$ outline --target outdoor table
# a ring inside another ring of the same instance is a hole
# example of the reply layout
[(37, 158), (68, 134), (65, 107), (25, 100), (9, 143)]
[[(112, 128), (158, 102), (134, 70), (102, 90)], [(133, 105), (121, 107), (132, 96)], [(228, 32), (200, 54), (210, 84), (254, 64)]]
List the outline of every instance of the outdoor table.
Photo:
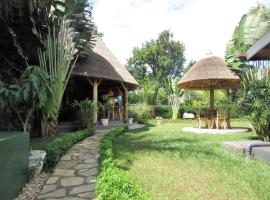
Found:
[[(218, 125), (216, 121), (217, 121), (218, 111), (224, 111), (221, 113), (223, 113), (221, 117), (222, 118), (222, 122), (225, 123), (227, 128), (231, 128), (230, 121), (230, 114), (229, 109), (224, 109), (210, 108), (206, 108), (201, 110), (205, 111), (204, 112), (205, 116), (201, 116), (201, 112), (199, 110), (198, 114), (199, 119), (204, 119), (206, 126), (206, 128), (212, 129), (217, 128), (221, 128)], [(199, 120), (199, 128), (202, 127), (203, 120)]]
[(209, 109), (205, 109), (208, 119), (208, 128), (212, 129), (216, 127), (215, 118), (217, 113), (217, 109), (213, 108)]

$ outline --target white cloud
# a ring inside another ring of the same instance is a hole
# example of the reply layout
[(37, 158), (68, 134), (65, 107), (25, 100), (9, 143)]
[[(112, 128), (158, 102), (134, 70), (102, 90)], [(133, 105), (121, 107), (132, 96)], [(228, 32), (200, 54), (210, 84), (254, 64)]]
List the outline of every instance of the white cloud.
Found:
[[(186, 57), (189, 59), (198, 59), (210, 50), (215, 54), (223, 57), (227, 41), (231, 38), (232, 32), (243, 14), (246, 13), (251, 6), (256, 5), (257, 0), (165, 0), (117, 0), (113, 1), (107, 0), (96, 0), (94, 7), (94, 19), (100, 31), (104, 33), (103, 40), (119, 60), (123, 63), (131, 56), (133, 47), (139, 46), (146, 41), (157, 37), (160, 32), (166, 29), (170, 29), (174, 33), (175, 39), (182, 41), (186, 47)], [(270, 0), (263, 0), (266, 2), (270, 4)]]

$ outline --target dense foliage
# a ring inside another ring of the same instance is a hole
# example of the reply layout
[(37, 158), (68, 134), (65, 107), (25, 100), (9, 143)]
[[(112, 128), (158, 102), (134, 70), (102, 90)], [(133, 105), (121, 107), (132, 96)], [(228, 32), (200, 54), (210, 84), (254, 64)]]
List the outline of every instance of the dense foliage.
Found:
[(269, 142), (270, 136), (270, 106), (269, 108), (270, 102), (270, 79), (267, 70), (250, 70), (246, 72), (242, 88), (239, 91), (239, 104), (244, 112), (245, 111), (252, 126), (253, 131), (262, 139)]
[(226, 50), (226, 59), (230, 68), (239, 73), (240, 68), (246, 67), (245, 63), (241, 59), (241, 57), (245, 57), (245, 52), (260, 38), (268, 31), (270, 30), (270, 8), (258, 2), (257, 6), (251, 8), (247, 14), (243, 15), (238, 25), (235, 29), (231, 40), (228, 42)]
[[(141, 48), (134, 48), (132, 57), (128, 59), (127, 67), (134, 77), (138, 80), (141, 86), (146, 81), (147, 84), (151, 84), (154, 92), (151, 99), (153, 104), (157, 104), (157, 98), (159, 90), (163, 87), (163, 83), (169, 78), (173, 78), (178, 77), (182, 74), (183, 70), (183, 65), (185, 61), (184, 53), (185, 49), (184, 44), (178, 41), (173, 40), (173, 35), (170, 31), (166, 30), (161, 32), (156, 40), (147, 41), (147, 42), (143, 44)], [(147, 87), (142, 86), (142, 88), (147, 90)]]
[(114, 139), (124, 133), (127, 129), (127, 127), (119, 127), (121, 128), (116, 128), (112, 130), (108, 133), (102, 138), (100, 143), (99, 148), (101, 167), (101, 172), (98, 177), (97, 182), (97, 189), (98, 199), (103, 200), (143, 200), (150, 199), (146, 195), (141, 192), (141, 190), (137, 184), (135, 184), (126, 171), (116, 166), (114, 161), (112, 145)]
[(77, 101), (76, 99), (72, 105), (72, 106), (77, 109), (77, 114), (76, 118), (78, 122), (80, 128), (92, 128), (94, 124), (94, 114), (97, 110), (98, 109), (96, 103), (88, 99), (86, 99), (82, 101)]
[[(51, 88), (48, 82), (49, 77), (47, 73), (43, 70), (37, 67), (33, 66), (25, 69), (20, 78), (16, 83), (12, 84), (5, 84), (0, 81), (0, 114), (5, 115), (5, 117), (1, 117), (0, 122), (0, 130), (22, 130), (25, 132), (29, 130), (29, 122), (35, 111), (44, 107), (48, 97), (52, 96)], [(20, 123), (22, 127), (18, 127), (18, 123)]]
[(92, 129), (84, 129), (86, 130), (78, 131), (74, 133), (67, 134), (54, 140), (52, 143), (50, 143), (46, 150), (46, 155), (45, 159), (44, 168), (42, 168), (46, 171), (52, 171), (62, 156), (76, 143), (94, 134), (94, 130)]
[(49, 33), (44, 41), (46, 48), (45, 52), (39, 49), (39, 63), (41, 68), (48, 73), (50, 78), (48, 83), (51, 87), (53, 92), (52, 96), (48, 97), (42, 110), (42, 133), (43, 135), (55, 132), (57, 127), (57, 123), (59, 111), (64, 93), (70, 76), (76, 61), (73, 59), (76, 52), (75, 45), (73, 41), (74, 36), (75, 32), (70, 26), (70, 21), (63, 18), (60, 23), (59, 30), (54, 25), (51, 31), (49, 28)]
[(153, 117), (152, 114), (152, 108), (148, 104), (142, 103), (139, 103), (135, 104), (129, 105), (128, 115), (130, 118), (134, 118), (134, 121), (137, 121), (139, 123), (146, 123), (149, 118)]

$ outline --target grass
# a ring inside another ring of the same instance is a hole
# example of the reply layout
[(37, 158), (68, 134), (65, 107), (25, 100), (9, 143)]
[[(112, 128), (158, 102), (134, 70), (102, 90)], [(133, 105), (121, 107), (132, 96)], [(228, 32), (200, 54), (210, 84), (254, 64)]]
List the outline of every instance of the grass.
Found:
[[(221, 149), (220, 142), (224, 141), (254, 139), (251, 133), (224, 135), (199, 135), (181, 132), (183, 127), (195, 125), (190, 121), (179, 121), (174, 123), (166, 123), (162, 125), (129, 132), (115, 139), (113, 145), (114, 154), (117, 161), (118, 166), (127, 170), (132, 178), (156, 200), (164, 200), (168, 199), (172, 200), (181, 199), (217, 199), (221, 200), (226, 199), (261, 199), (269, 199), (270, 195), (270, 179), (269, 166), (256, 160), (248, 159)], [(234, 120), (233, 126), (247, 127), (248, 123), (244, 120)]]

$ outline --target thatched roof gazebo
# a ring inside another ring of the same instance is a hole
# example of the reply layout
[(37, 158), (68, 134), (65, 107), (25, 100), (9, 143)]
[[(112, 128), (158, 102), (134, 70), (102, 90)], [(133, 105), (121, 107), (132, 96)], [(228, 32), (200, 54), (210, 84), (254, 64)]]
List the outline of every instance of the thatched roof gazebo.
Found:
[(180, 81), (178, 84), (179, 88), (191, 90), (210, 90), (210, 108), (214, 108), (214, 90), (219, 89), (227, 89), (237, 87), (240, 83), (240, 78), (229, 70), (225, 62), (222, 58), (215, 56), (209, 56), (202, 59), (192, 66), (189, 70)]
[(81, 62), (78, 63), (74, 69), (72, 73), (73, 76), (80, 76), (92, 79), (113, 80), (117, 82), (121, 82), (125, 84), (125, 85), (129, 90), (133, 90), (137, 88), (138, 84), (136, 80), (134, 78), (112, 53), (105, 44), (100, 38), (96, 38), (95, 46), (94, 46), (92, 54), (87, 58)]
[[(91, 98), (96, 102), (100, 101), (99, 100), (99, 96), (103, 94), (108, 94), (113, 97), (123, 95), (124, 99), (124, 120), (126, 121), (128, 117), (128, 91), (135, 90), (139, 84), (137, 82), (124, 66), (120, 63), (100, 38), (94, 38), (95, 42), (93, 50), (90, 56), (77, 62), (72, 72), (70, 81), (68, 89), (69, 97), (73, 97), (68, 101), (76, 99)], [(96, 112), (95, 123), (97, 120), (97, 114)]]

